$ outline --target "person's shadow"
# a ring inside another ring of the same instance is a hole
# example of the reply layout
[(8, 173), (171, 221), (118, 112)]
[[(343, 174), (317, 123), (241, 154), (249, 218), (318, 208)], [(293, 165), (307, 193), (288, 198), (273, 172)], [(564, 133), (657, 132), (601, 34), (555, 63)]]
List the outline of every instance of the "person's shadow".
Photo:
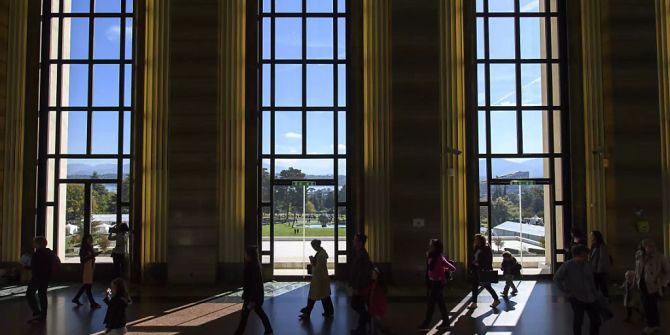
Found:
[(459, 317), (452, 328), (447, 330), (454, 334), (474, 334), (481, 335), (486, 334), (487, 331), (486, 326), (483, 321), (485, 318), (493, 314), (497, 314), (501, 312), (496, 309), (491, 309), (487, 312), (475, 318), (472, 315), (475, 310), (471, 309), (464, 314)]

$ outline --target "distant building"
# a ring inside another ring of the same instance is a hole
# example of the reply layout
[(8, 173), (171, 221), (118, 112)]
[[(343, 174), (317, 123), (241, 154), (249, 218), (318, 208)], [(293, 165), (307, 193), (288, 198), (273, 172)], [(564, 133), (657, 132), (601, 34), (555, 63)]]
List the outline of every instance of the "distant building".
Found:
[(517, 237), (521, 234), (522, 238), (527, 239), (541, 243), (545, 237), (545, 229), (543, 225), (539, 225), (529, 224), (524, 223), (520, 224), (516, 222), (507, 221), (497, 226), (493, 227), (492, 231), (494, 235), (501, 236), (517, 236)]

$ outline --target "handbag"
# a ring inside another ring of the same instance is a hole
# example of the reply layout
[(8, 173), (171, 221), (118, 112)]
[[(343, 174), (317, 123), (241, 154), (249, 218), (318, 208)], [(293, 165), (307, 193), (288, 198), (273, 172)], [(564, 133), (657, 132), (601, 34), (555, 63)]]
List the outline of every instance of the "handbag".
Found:
[(483, 270), (479, 271), (479, 282), (482, 283), (498, 283), (499, 281), (499, 275), (497, 270)]

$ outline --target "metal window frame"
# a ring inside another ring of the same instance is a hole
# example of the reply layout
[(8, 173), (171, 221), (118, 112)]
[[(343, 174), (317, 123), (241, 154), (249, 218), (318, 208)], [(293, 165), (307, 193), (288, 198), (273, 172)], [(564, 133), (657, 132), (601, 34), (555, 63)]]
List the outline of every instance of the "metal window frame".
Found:
[[(256, 119), (258, 123), (258, 162), (257, 177), (258, 201), (257, 206), (258, 232), (257, 241), (261, 256), (270, 256), (270, 266), (274, 267), (274, 211), (274, 187), (291, 185), (294, 180), (275, 178), (275, 159), (330, 159), (333, 163), (333, 179), (300, 179), (300, 181), (312, 181), (317, 186), (334, 186), (334, 234), (335, 268), (340, 264), (338, 256), (347, 255), (347, 250), (339, 250), (339, 218), (340, 208), (346, 208), (347, 224), (347, 233), (350, 229), (350, 192), (346, 192), (346, 200), (340, 202), (338, 161), (349, 158), (349, 147), (345, 153), (341, 153), (338, 147), (339, 113), (347, 111), (350, 98), (348, 82), (345, 86), (347, 101), (340, 105), (338, 90), (340, 66), (345, 65), (345, 78), (350, 78), (351, 67), (350, 62), (350, 1), (345, 1), (345, 12), (338, 12), (338, 0), (333, 0), (333, 11), (328, 13), (316, 12), (307, 12), (307, 0), (302, 0), (302, 12), (284, 13), (276, 13), (275, 1), (271, 1), (270, 12), (263, 12), (262, 0), (258, 0), (258, 13), (256, 14), (258, 46), (257, 72), (258, 71)], [(282, 111), (301, 112), (302, 149), (300, 154), (275, 154), (275, 114)], [(308, 154), (307, 149), (307, 115), (312, 112), (331, 112), (333, 119), (333, 154)], [(332, 65), (333, 77), (333, 106), (307, 106), (307, 66), (316, 64)], [(275, 87), (275, 65), (299, 65), (301, 69), (301, 106), (276, 106)], [(293, 18), (301, 20), (301, 59), (276, 59), (275, 54), (275, 30), (277, 18)], [(312, 18), (325, 18), (332, 19), (333, 39), (333, 58), (323, 59), (307, 59), (307, 20)], [(270, 250), (263, 251), (262, 245), (263, 211), (267, 207), (270, 212)], [(270, 153), (263, 154), (263, 121), (264, 112), (270, 112)], [(263, 31), (264, 19), (270, 19), (270, 58), (265, 60), (263, 53)], [(263, 65), (270, 65), (270, 104), (263, 102)], [(269, 159), (270, 189), (269, 201), (263, 201), (263, 163)], [(338, 53), (339, 25), (343, 23), (339, 20), (344, 20), (345, 38), (345, 59), (340, 59)], [(347, 163), (347, 188), (349, 188), (350, 168)], [(348, 131), (344, 143), (348, 142), (351, 133)], [(346, 121), (348, 123), (350, 113), (346, 112)]]
[[(134, 139), (132, 135), (135, 106), (132, 92), (135, 88), (135, 51), (137, 43), (136, 34), (137, 0), (119, 0), (122, 11), (114, 13), (99, 13), (95, 11), (95, 0), (89, 1), (89, 13), (63, 13), (64, 0), (58, 0), (59, 12), (52, 12), (52, 1), (42, 1), (40, 73), (40, 96), (38, 116), (39, 122), (38, 173), (36, 223), (36, 235), (44, 235), (47, 230), (46, 214), (49, 207), (53, 208), (53, 232), (58, 235), (63, 223), (59, 222), (58, 208), (60, 201), (60, 186), (72, 184), (85, 185), (85, 212), (83, 233), (90, 233), (91, 197), (91, 187), (95, 184), (114, 184), (116, 188), (116, 222), (121, 223), (124, 208), (128, 209), (129, 218), (128, 223), (132, 222), (133, 212), (132, 208), (133, 198), (132, 185), (128, 185), (128, 199), (123, 199), (124, 162), (128, 162), (128, 172), (131, 182), (133, 177)], [(60, 163), (62, 159), (116, 159), (116, 179), (60, 178)], [(117, 65), (119, 74), (118, 106), (93, 106), (93, 70), (95, 65)], [(61, 143), (62, 135), (61, 116), (62, 112), (81, 112), (87, 114), (87, 121), (85, 154), (69, 154), (61, 153)], [(85, 106), (62, 106), (62, 66), (71, 64), (87, 65), (87, 101)], [(94, 112), (105, 112), (118, 113), (117, 148), (116, 153), (95, 154), (92, 152), (93, 134), (92, 125)], [(63, 59), (63, 20), (73, 18), (88, 19), (88, 54), (86, 59)], [(120, 29), (118, 58), (110, 59), (98, 59), (94, 57), (95, 20), (102, 18), (115, 18), (119, 20)], [(51, 24), (55, 21), (58, 25), (57, 55), (51, 55)], [(126, 66), (131, 66), (131, 92), (125, 92)], [(56, 123), (54, 137), (49, 132), (49, 117), (50, 113), (55, 113)], [(53, 160), (54, 174), (52, 185), (48, 185), (48, 161)], [(56, 66), (55, 91), (50, 83), (51, 66)], [(131, 38), (133, 46), (131, 55), (126, 56), (126, 41), (127, 37)], [(130, 128), (126, 130), (129, 134), (124, 134), (126, 112), (131, 117)], [(133, 21), (132, 35), (128, 36), (125, 31), (129, 19)], [(56, 106), (50, 106), (50, 96), (52, 91), (56, 93)], [(53, 154), (48, 151), (50, 136), (55, 141)], [(124, 152), (124, 135), (129, 135), (128, 152)], [(53, 199), (49, 201), (47, 194), (49, 187), (53, 187)], [(59, 251), (58, 239), (53, 239), (52, 244), (55, 251)], [(128, 1), (134, 1), (132, 12), (127, 12)], [(130, 97), (128, 106), (125, 104), (126, 96)]]

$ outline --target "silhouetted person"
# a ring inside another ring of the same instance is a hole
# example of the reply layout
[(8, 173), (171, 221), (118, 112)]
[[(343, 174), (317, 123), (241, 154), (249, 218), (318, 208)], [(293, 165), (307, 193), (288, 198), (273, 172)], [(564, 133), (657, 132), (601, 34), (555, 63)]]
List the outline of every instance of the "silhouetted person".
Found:
[(670, 266), (663, 256), (657, 252), (655, 242), (649, 238), (642, 241), (640, 250), (636, 253), (636, 280), (640, 290), (643, 309), (647, 322), (647, 326), (642, 333), (649, 334), (656, 332), (660, 329), (660, 321), (658, 307), (658, 300), (661, 293), (662, 295), (662, 288), (670, 283)]
[(239, 325), (235, 333), (237, 335), (243, 335), (249, 316), (252, 310), (256, 312), (263, 324), (265, 329), (265, 334), (273, 334), (272, 328), (268, 317), (262, 308), (264, 300), (264, 292), (260, 261), (259, 260), (258, 253), (255, 247), (247, 247), (245, 255), (243, 292), (242, 296), (243, 302), (242, 313)]
[(600, 231), (595, 230), (590, 233), (591, 243), (591, 251), (589, 259), (594, 275), (594, 280), (596, 288), (601, 292), (604, 297), (609, 298), (608, 289), (608, 275), (610, 267), (610, 257), (607, 246)]
[(115, 241), (115, 246), (112, 251), (111, 255), (113, 260), (114, 272), (115, 277), (125, 278), (126, 274), (126, 259), (129, 235), (129, 229), (127, 223), (122, 223), (111, 229), (108, 238), (111, 241)]
[(599, 312), (598, 298), (599, 292), (595, 286), (591, 265), (587, 262), (588, 252), (588, 248), (583, 245), (576, 245), (572, 250), (573, 258), (561, 265), (555, 274), (554, 279), (559, 289), (567, 294), (573, 311), (573, 333), (576, 335), (581, 335), (582, 326), (584, 319), (584, 313), (588, 314), (590, 322), (590, 335), (598, 334), (601, 324), (601, 318)]
[(370, 326), (371, 330), (370, 334), (376, 334), (378, 333), (387, 334), (391, 333), (384, 323), (384, 319), (387, 307), (386, 292), (386, 287), (384, 277), (379, 268), (374, 268), (371, 273), (371, 282), (369, 296), (368, 310), (371, 317), (371, 321)]
[(579, 227), (573, 226), (572, 227), (570, 231), (571, 237), (571, 239), (567, 249), (566, 250), (566, 261), (571, 259), (573, 257), (572, 252), (572, 248), (578, 245), (582, 245), (586, 246), (587, 244), (581, 229)]
[(311, 269), (311, 279), (308, 297), (307, 306), (301, 309), (301, 319), (306, 320), (310, 318), (311, 312), (317, 300), (320, 300), (324, 309), (323, 317), (332, 318), (334, 314), (334, 309), (330, 294), (330, 279), (328, 273), (327, 263), (328, 255), (326, 251), (321, 246), (321, 240), (315, 239), (310, 242), (312, 247), (316, 252), (315, 256), (309, 256)]
[(479, 292), (479, 286), (481, 286), (490, 293), (494, 300), (490, 307), (494, 308), (498, 306), (500, 303), (498, 296), (491, 286), (491, 284), (486, 282), (481, 282), (480, 277), (481, 271), (493, 271), (493, 254), (491, 248), (487, 245), (486, 238), (480, 234), (476, 234), (474, 238), (473, 249), (473, 261), (470, 268), (470, 274), (472, 282), (472, 296), (470, 308), (477, 308), (477, 300)]
[(419, 328), (425, 330), (429, 331), (436, 303), (441, 313), (442, 321), (440, 328), (445, 328), (449, 326), (449, 320), (444, 298), (443, 291), (447, 283), (447, 273), (456, 271), (455, 266), (449, 262), (443, 254), (443, 245), (441, 241), (437, 239), (432, 239), (429, 243), (429, 249), (426, 255), (426, 283), (428, 292), (427, 301), (427, 308), (425, 317)]
[(111, 283), (111, 287), (107, 291), (104, 300), (108, 307), (105, 317), (104, 322), (106, 330), (105, 334), (112, 335), (122, 335), (127, 333), (126, 324), (126, 309), (132, 302), (128, 292), (127, 286), (122, 278), (116, 278)]
[(81, 266), (82, 266), (82, 286), (78, 292), (72, 300), (78, 307), (82, 305), (78, 298), (85, 292), (92, 309), (96, 309), (101, 307), (94, 299), (92, 292), (92, 286), (94, 277), (95, 257), (100, 254), (93, 249), (93, 237), (89, 234), (85, 234), (82, 240), (79, 253)]
[(35, 250), (32, 256), (30, 268), (32, 273), (31, 279), (26, 292), (26, 297), (29, 305), (32, 311), (33, 317), (29, 322), (45, 322), (47, 315), (48, 306), (47, 293), (48, 285), (54, 270), (58, 265), (59, 261), (57, 257), (47, 246), (47, 241), (45, 237), (41, 236), (34, 237), (33, 243)]
[(358, 315), (357, 328), (351, 331), (352, 334), (365, 334), (367, 326), (370, 320), (370, 316), (367, 308), (369, 289), (371, 282), (371, 277), (372, 265), (367, 251), (364, 246), (368, 238), (363, 234), (359, 233), (354, 236), (353, 242), (355, 255), (350, 270), (350, 285), (352, 289), (351, 307)]
[(635, 310), (640, 315), (640, 319), (644, 319), (640, 308), (640, 293), (635, 278), (636, 276), (635, 271), (629, 271), (631, 270), (625, 272), (625, 279), (623, 283), (620, 288), (624, 290), (624, 296), (623, 303), (626, 310), (626, 317), (623, 321), (628, 323), (632, 321), (632, 315)]
[(505, 251), (502, 255), (503, 260), (501, 264), (501, 268), (503, 271), (503, 277), (505, 281), (505, 286), (502, 292), (501, 292), (503, 297), (507, 297), (510, 288), (512, 288), (511, 295), (516, 295), (518, 292), (517, 288), (514, 283), (514, 280), (517, 275), (520, 275), (521, 266), (509, 251)]

